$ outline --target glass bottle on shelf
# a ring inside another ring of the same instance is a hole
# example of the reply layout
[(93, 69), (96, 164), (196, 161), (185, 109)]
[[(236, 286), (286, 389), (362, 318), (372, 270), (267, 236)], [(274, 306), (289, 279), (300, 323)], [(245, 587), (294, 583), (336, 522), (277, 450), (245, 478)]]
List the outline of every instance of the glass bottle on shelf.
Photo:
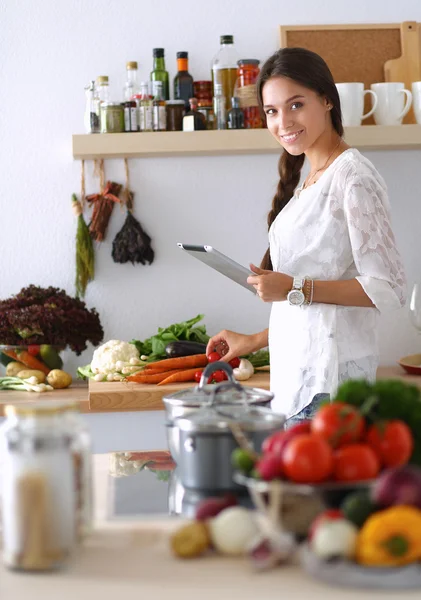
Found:
[(165, 68), (164, 48), (154, 48), (153, 51), (153, 69), (150, 75), (151, 82), (161, 81), (163, 85), (163, 100), (170, 100), (169, 91), (169, 77), (168, 73)]
[(84, 123), (85, 133), (99, 133), (100, 129), (99, 110), (97, 99), (96, 97), (95, 82), (93, 79), (85, 88), (85, 92), (86, 100), (85, 108)]
[(240, 107), (239, 97), (233, 97), (231, 101), (232, 108), (229, 110), (227, 120), (228, 129), (244, 129), (244, 115), (242, 110)]
[(222, 35), (220, 38), (220, 48), (213, 60), (211, 66), (213, 86), (213, 93), (216, 94), (215, 84), (222, 85), (222, 92), (225, 98), (227, 112), (231, 107), (231, 98), (236, 95), (235, 90), (237, 75), (237, 67), (238, 57), (234, 47), (234, 39), (232, 35)]
[(221, 84), (216, 83), (214, 87), (215, 90), (214, 95), (213, 104), (214, 102), (214, 110), (215, 128), (219, 130), (227, 129), (226, 116), (226, 100), (223, 94), (223, 88)]
[(177, 69), (178, 71), (174, 79), (174, 100), (182, 99), (185, 103), (186, 110), (189, 110), (189, 101), (194, 95), (193, 82), (193, 78), (188, 71), (188, 52), (183, 51), (181, 52), (177, 52)]
[(138, 64), (135, 60), (130, 62), (126, 63), (126, 80), (123, 91), (124, 95), (124, 99), (127, 101), (132, 100), (140, 91), (139, 86), (137, 80), (138, 68)]
[(153, 91), (154, 98), (152, 103), (153, 111), (153, 131), (166, 131), (166, 105), (165, 101), (163, 97), (163, 82), (155, 79), (153, 87), (154, 93)]
[(244, 117), (244, 128), (262, 128), (263, 126), (259, 106), (258, 107), (257, 89), (256, 84), (260, 70), (259, 65), (260, 61), (256, 59), (241, 59), (238, 62), (237, 76), (238, 74), (236, 94), (239, 98), (240, 103), (240, 107), (243, 111)]
[(138, 107), (138, 114), (139, 128), (141, 132), (149, 132), (153, 131), (153, 98), (149, 94), (149, 87), (148, 82), (140, 82), (140, 94), (136, 96), (136, 100)]
[(198, 111), (198, 102), (196, 98), (190, 98), (189, 101), (190, 105), (190, 109), (183, 118), (183, 131), (207, 130), (205, 115)]
[(110, 102), (109, 81), (108, 76), (98, 76), (96, 80), (96, 84), (97, 98), (99, 105), (103, 102)]

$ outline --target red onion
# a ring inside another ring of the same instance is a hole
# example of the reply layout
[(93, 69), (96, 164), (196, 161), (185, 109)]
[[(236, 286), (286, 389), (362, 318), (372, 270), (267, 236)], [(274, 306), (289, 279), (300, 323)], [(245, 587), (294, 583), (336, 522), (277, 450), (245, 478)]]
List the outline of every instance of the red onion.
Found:
[(417, 467), (407, 465), (405, 466), (386, 470), (380, 475), (373, 488), (372, 493), (372, 499), (378, 505), (386, 507), (396, 505), (409, 505), (421, 509), (421, 469)]

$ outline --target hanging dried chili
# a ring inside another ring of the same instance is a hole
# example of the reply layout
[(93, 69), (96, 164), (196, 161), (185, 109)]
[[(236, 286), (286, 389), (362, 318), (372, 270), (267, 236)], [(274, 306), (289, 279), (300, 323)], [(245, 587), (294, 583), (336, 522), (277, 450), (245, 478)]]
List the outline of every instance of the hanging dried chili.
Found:
[(98, 194), (93, 194), (86, 197), (86, 201), (93, 205), (93, 209), (91, 221), (89, 225), (90, 236), (97, 241), (103, 241), (113, 209), (116, 203), (120, 202), (119, 196), (122, 186), (119, 184), (114, 182), (108, 181), (103, 191)]
[(94, 252), (92, 240), (88, 227), (84, 219), (82, 204), (77, 199), (76, 194), (72, 194), (72, 205), (74, 213), (77, 217), (76, 248), (76, 270), (75, 285), (77, 297), (84, 297), (88, 283), (94, 279)]

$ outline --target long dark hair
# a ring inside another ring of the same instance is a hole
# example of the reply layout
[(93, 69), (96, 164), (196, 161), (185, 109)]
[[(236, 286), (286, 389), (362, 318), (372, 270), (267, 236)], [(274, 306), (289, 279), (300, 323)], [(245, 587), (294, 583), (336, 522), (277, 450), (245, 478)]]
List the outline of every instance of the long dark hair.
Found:
[[(327, 98), (333, 106), (330, 112), (333, 127), (339, 135), (343, 136), (343, 129), (339, 96), (333, 77), (326, 63), (318, 54), (303, 48), (282, 48), (270, 57), (263, 65), (257, 83), (257, 91), (260, 110), (264, 119), (262, 92), (265, 84), (272, 77), (286, 77), (314, 91), (318, 94)], [(284, 150), (279, 160), (278, 169), (280, 178), (267, 219), (268, 230), (279, 213), (291, 199), (298, 184), (302, 167), (304, 163), (305, 154), (294, 156)], [(261, 262), (261, 268), (273, 270), (269, 249), (268, 248)]]

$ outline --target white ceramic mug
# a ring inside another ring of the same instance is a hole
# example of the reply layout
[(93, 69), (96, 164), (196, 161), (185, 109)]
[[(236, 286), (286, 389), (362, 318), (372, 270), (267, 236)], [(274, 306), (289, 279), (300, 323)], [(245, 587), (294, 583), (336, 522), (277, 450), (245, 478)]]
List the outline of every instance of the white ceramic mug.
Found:
[(404, 88), (404, 83), (398, 82), (384, 82), (380, 83), (375, 83), (371, 85), (371, 89), (376, 92), (378, 99), (377, 109), (374, 112), (374, 119), (377, 125), (398, 125), (402, 123), (402, 119), (408, 112), (411, 106), (412, 100), (412, 92)]
[[(336, 84), (340, 98), (343, 125), (346, 127), (351, 126), (360, 126), (362, 121), (373, 114), (377, 106), (378, 101), (376, 92), (369, 90), (364, 90), (364, 84), (357, 82), (351, 82), (349, 83), (340, 83)], [(372, 95), (372, 108), (364, 115), (364, 99), (367, 94)]]
[(421, 124), (421, 81), (417, 81), (412, 83), (413, 108), (417, 124)]

